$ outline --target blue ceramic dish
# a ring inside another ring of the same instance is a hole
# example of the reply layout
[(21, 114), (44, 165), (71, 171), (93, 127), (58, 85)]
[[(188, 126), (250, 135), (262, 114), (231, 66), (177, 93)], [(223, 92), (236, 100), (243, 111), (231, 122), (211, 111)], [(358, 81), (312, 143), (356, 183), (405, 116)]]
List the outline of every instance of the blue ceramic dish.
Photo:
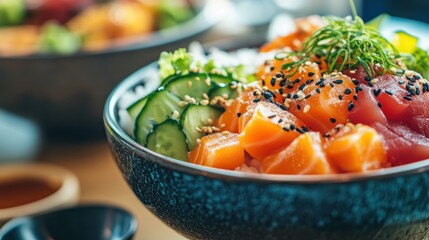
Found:
[(290, 240), (323, 239), (428, 239), (429, 229), (427, 223), (429, 216), (429, 160), (407, 165), (360, 174), (325, 175), (321, 176), (288, 176), (261, 174), (253, 174), (209, 168), (165, 157), (139, 145), (123, 131), (118, 123), (118, 100), (128, 90), (146, 81), (145, 75), (148, 70), (157, 66), (152, 64), (131, 75), (116, 87), (108, 99), (104, 110), (104, 119), (107, 136), (113, 154), (121, 171), (136, 195), (146, 207), (171, 227), (190, 239), (286, 239)]
[(83, 206), (74, 207), (55, 211), (31, 217), (23, 217), (12, 220), (5, 225), (0, 231), (0, 240), (48, 240), (52, 239), (61, 240), (131, 240), (137, 229), (137, 221), (131, 214), (123, 209), (117, 207), (106, 205), (81, 205)]

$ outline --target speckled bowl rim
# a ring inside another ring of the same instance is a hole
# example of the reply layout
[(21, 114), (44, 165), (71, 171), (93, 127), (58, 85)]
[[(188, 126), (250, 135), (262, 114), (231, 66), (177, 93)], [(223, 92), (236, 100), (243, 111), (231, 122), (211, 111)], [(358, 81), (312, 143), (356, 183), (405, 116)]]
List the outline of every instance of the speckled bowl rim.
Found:
[(119, 142), (142, 156), (146, 154), (152, 156), (152, 158), (147, 158), (146, 161), (152, 161), (164, 167), (177, 171), (190, 174), (202, 175), (211, 178), (232, 181), (248, 181), (266, 183), (304, 183), (309, 184), (338, 183), (377, 180), (396, 177), (400, 176), (417, 174), (429, 171), (429, 159), (409, 164), (361, 173), (332, 174), (328, 175), (280, 175), (268, 174), (250, 173), (212, 168), (185, 162), (161, 155), (142, 146), (132, 139), (120, 126), (116, 119), (117, 113), (117, 105), (120, 98), (126, 91), (141, 83), (142, 78), (149, 69), (157, 67), (156, 63), (152, 63), (135, 72), (121, 82), (116, 86), (108, 97), (105, 105), (103, 114), (104, 126), (108, 133)]
[(193, 18), (185, 22), (169, 28), (138, 36), (132, 39), (130, 43), (126, 43), (127, 39), (123, 39), (124, 41), (119, 40), (105, 49), (90, 51), (78, 51), (77, 53), (69, 55), (53, 54), (34, 54), (13, 56), (2, 56), (0, 59), (5, 60), (9, 59), (12, 60), (25, 60), (50, 59), (68, 59), (84, 57), (98, 56), (133, 51), (141, 49), (148, 49), (158, 47), (176, 42), (197, 35), (206, 31), (213, 27), (221, 18), (221, 14), (216, 16), (212, 14), (216, 7), (216, 0), (206, 0), (206, 3), (201, 4), (201, 8)]

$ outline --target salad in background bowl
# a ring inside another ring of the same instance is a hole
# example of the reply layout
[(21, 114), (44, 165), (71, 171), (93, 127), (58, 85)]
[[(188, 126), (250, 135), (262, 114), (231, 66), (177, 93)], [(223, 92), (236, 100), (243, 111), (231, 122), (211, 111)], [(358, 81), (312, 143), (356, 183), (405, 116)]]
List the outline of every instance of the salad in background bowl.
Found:
[[(94, 51), (82, 50), (75, 48), (65, 54), (59, 54), (69, 45), (60, 43), (60, 38), (70, 43), (71, 32), (63, 26), (47, 22), (43, 28), (46, 34), (43, 38), (42, 45), (36, 44), (37, 47), (45, 46), (49, 53), (45, 54), (39, 53), (23, 55), (12, 55), (0, 57), (0, 106), (11, 112), (33, 120), (41, 126), (42, 133), (49, 139), (84, 139), (101, 137), (103, 130), (100, 126), (100, 118), (104, 101), (112, 87), (126, 76), (135, 71), (142, 65), (147, 64), (156, 59), (161, 51), (166, 49), (173, 50), (188, 43), (208, 30), (217, 22), (219, 15), (211, 13), (215, 7), (214, 1), (192, 1), (193, 16), (184, 22), (168, 28), (133, 37), (133, 41), (129, 42), (129, 38), (107, 39), (106, 46)], [(127, 32), (129, 28), (134, 29), (132, 26), (122, 28), (118, 26), (107, 29)], [(125, 1), (110, 3), (102, 3), (107, 5), (112, 4), (137, 4), (137, 1)], [(59, 3), (58, 1), (45, 1), (56, 7), (52, 2)], [(65, 1), (69, 3), (78, 3), (73, 1)], [(87, 27), (93, 26), (88, 22)], [(84, 39), (82, 35), (77, 39)]]
[[(107, 100), (104, 115), (106, 133), (114, 156), (125, 178), (144, 205), (168, 225), (191, 239), (334, 239), (419, 239), (429, 234), (423, 226), (429, 218), (428, 197), (426, 193), (429, 187), (429, 143), (426, 129), (428, 121), (424, 105), (429, 95), (426, 68), (428, 53), (417, 47), (414, 37), (405, 33), (398, 33), (392, 42), (382, 37), (376, 28), (366, 25), (356, 16), (352, 18), (314, 17), (296, 20), (296, 31), (264, 45), (258, 50), (243, 49), (230, 53), (215, 50), (207, 58), (194, 48), (161, 54), (158, 75), (156, 66), (152, 64), (135, 73), (119, 84)], [(148, 84), (157, 79), (160, 86)]]
[(72, 54), (78, 51), (98, 51), (125, 45), (136, 44), (142, 41), (142, 36), (178, 25), (191, 19), (196, 13), (196, 6), (188, 1), (172, 1), (168, 0), (152, 1), (130, 0), (115, 0), (107, 1), (85, 0), (74, 1), (64, 0), (48, 0), (36, 1), (14, 0), (4, 0), (0, 5), (0, 10), (3, 14), (0, 20), (0, 56), (15, 56), (33, 54)]

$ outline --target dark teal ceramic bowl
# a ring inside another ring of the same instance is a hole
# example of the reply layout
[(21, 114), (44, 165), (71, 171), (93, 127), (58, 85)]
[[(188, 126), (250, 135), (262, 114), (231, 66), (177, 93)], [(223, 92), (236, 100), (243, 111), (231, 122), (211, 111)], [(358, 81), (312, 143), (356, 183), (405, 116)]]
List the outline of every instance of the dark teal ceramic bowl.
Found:
[(0, 57), (0, 107), (14, 113), (33, 120), (39, 124), (48, 139), (55, 139), (80, 140), (90, 138), (103, 138), (103, 130), (100, 117), (102, 113), (105, 100), (113, 87), (126, 77), (143, 66), (157, 60), (161, 51), (171, 51), (180, 47), (187, 47), (189, 43), (199, 37), (213, 27), (218, 19), (216, 12), (216, 1), (210, 0), (193, 0), (197, 12), (195, 17), (186, 22), (170, 28), (143, 36), (139, 40), (129, 44), (115, 46), (96, 52), (80, 52), (70, 55), (36, 55), (13, 57)]
[(119, 207), (108, 205), (93, 204), (91, 205), (84, 205), (68, 208), (33, 216), (17, 218), (10, 221), (0, 229), (0, 240), (131, 240), (137, 229), (137, 220), (127, 211)]
[(351, 174), (316, 176), (288, 176), (260, 174), (249, 174), (204, 167), (162, 156), (139, 145), (123, 131), (118, 123), (118, 100), (128, 90), (149, 81), (145, 75), (152, 68), (157, 67), (153, 64), (138, 71), (123, 81), (114, 89), (105, 106), (104, 119), (107, 136), (113, 155), (121, 171), (136, 195), (146, 207), (169, 226), (190, 239), (285, 239), (289, 240), (338, 239), (387, 239), (391, 240), (416, 239), (429, 239), (429, 160), (407, 165), (361, 174)]

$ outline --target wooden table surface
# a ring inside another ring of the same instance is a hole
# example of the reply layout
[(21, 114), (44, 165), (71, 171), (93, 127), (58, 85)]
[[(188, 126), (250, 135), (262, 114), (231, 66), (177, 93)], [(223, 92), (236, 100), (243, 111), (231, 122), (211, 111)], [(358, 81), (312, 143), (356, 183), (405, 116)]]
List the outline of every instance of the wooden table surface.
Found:
[(144, 207), (129, 187), (123, 178), (108, 148), (107, 142), (101, 141), (99, 142), (76, 145), (76, 144), (50, 146), (43, 150), (38, 160), (39, 162), (48, 163), (59, 165), (75, 173), (80, 182), (81, 193), (80, 202), (85, 203), (107, 203), (114, 204), (129, 210), (138, 220), (138, 230), (134, 239), (150, 240), (154, 239), (159, 240), (165, 240), (186, 239), (164, 224)]

